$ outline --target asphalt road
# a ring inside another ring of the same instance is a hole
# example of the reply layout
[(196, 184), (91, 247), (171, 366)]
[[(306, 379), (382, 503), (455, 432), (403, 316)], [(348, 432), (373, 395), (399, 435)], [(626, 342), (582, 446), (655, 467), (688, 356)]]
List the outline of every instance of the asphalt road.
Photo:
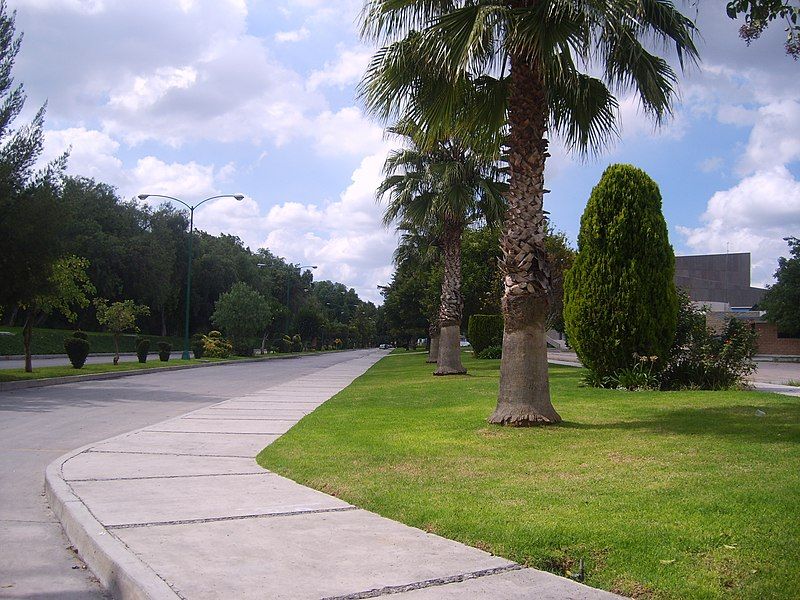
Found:
[(0, 393), (0, 598), (69, 600), (106, 598), (98, 584), (69, 548), (69, 543), (44, 499), (43, 480), (45, 467), (64, 453), (87, 444), (152, 424), (216, 402), (278, 384), (352, 358), (350, 351), (280, 360), (133, 376), (117, 380), (96, 381)]

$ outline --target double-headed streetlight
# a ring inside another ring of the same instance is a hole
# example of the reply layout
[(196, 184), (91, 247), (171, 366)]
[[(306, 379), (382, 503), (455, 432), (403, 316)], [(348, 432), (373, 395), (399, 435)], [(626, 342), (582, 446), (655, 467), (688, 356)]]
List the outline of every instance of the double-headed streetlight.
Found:
[(242, 201), (244, 197), (242, 194), (226, 194), (211, 196), (192, 206), (177, 198), (170, 196), (158, 194), (139, 194), (138, 199), (144, 200), (150, 197), (167, 199), (175, 201), (187, 207), (190, 212), (190, 231), (188, 249), (188, 259), (187, 280), (185, 310), (184, 348), (182, 356), (182, 360), (190, 360), (189, 329), (190, 303), (191, 278), (191, 272), (193, 253), (193, 214), (195, 209), (204, 203), (211, 200), (220, 198), (231, 197), (238, 201)]

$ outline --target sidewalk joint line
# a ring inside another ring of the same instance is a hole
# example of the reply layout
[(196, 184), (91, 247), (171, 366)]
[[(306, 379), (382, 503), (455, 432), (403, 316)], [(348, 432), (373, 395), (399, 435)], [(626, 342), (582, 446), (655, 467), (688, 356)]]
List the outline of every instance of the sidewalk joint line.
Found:
[(122, 481), (161, 479), (195, 478), (198, 477), (213, 477), (236, 476), (263, 475), (275, 474), (267, 470), (263, 470), (258, 472), (213, 473), (180, 475), (165, 475), (143, 476), (95, 478), (71, 479), (64, 479), (70, 483), (89, 482)]
[(238, 458), (254, 459), (254, 456), (248, 455), (233, 455), (203, 454), (183, 453), (161, 452), (132, 451), (110, 450), (100, 450), (90, 449), (85, 452), (90, 453), (121, 454), (150, 455), (164, 456), (162, 455), (177, 456), (202, 457)]
[(236, 435), (282, 435), (281, 433), (275, 432), (232, 432), (210, 431), (179, 431), (163, 430), (145, 429), (144, 431), (149, 433), (190, 434), (203, 434)]
[(432, 587), (436, 587), (464, 581), (523, 569), (523, 566), (518, 564), (512, 564), (506, 566), (465, 573), (453, 576), (425, 580), (404, 585), (390, 586), (370, 590), (346, 595), (326, 597), (321, 600), (359, 600), (387, 595), (396, 594)]
[(358, 508), (354, 506), (341, 507), (324, 509), (314, 509), (283, 512), (263, 513), (218, 517), (178, 520), (154, 522), (111, 525), (106, 525), (105, 528), (109, 530), (128, 529), (159, 526), (193, 524), (200, 524), (217, 522), (250, 519), (287, 517), (314, 514), (337, 512), (343, 512), (357, 510)]

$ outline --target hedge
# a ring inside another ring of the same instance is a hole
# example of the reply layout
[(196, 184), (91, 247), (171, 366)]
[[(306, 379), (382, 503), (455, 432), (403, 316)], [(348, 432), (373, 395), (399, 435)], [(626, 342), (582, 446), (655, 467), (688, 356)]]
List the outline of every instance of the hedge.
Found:
[[(31, 345), (33, 354), (55, 354), (66, 355), (64, 347), (64, 339), (73, 335), (73, 330), (34, 328)], [(14, 335), (0, 335), (0, 356), (24, 354), (22, 335), (22, 327), (0, 327), (0, 332), (9, 332)], [(90, 353), (114, 353), (113, 339), (110, 333), (86, 332), (90, 343)], [(120, 352), (135, 352), (137, 334), (123, 334), (120, 338)], [(163, 341), (170, 343), (176, 348), (183, 348), (183, 338), (173, 337), (147, 336), (154, 342)]]
[(485, 349), (491, 346), (501, 346), (503, 337), (503, 319), (502, 315), (487, 315), (475, 314), (469, 317), (467, 336), (469, 342), (476, 356)]

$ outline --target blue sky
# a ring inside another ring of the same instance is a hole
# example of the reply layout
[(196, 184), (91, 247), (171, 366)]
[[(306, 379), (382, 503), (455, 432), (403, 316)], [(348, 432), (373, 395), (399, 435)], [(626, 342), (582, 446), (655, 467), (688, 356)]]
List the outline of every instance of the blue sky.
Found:
[[(315, 278), (341, 280), (366, 299), (380, 300), (376, 286), (389, 281), (395, 236), (380, 224), (381, 209), (373, 198), (383, 160), (392, 145), (383, 138), (381, 127), (366, 117), (353, 92), (373, 49), (361, 43), (356, 32), (361, 0), (117, 0), (8, 0), (24, 39), (14, 75), (28, 90), (27, 116), (48, 101), (45, 159), (71, 147), (70, 172), (113, 184), (125, 199), (143, 192), (176, 196), (192, 203), (218, 193), (244, 193), (245, 201), (222, 200), (206, 204), (196, 213), (196, 225), (209, 231), (238, 234), (252, 249), (263, 246), (297, 264), (319, 264)], [(639, 113), (633, 98), (621, 97), (622, 137), (611, 149), (585, 163), (566, 154), (555, 139), (546, 175), (549, 194), (545, 202), (555, 225), (575, 240), (586, 199), (608, 163), (629, 162), (646, 170), (660, 185), (672, 243), (677, 253), (752, 252), (754, 284), (769, 283), (778, 257), (787, 253), (782, 237), (800, 234), (800, 65), (782, 53), (782, 23), (777, 23), (749, 48), (737, 37), (738, 23), (725, 18), (723, 1), (703, 0), (697, 14), (702, 62), (682, 76), (674, 118), (658, 131)], [(680, 5), (694, 18), (694, 4)]]

